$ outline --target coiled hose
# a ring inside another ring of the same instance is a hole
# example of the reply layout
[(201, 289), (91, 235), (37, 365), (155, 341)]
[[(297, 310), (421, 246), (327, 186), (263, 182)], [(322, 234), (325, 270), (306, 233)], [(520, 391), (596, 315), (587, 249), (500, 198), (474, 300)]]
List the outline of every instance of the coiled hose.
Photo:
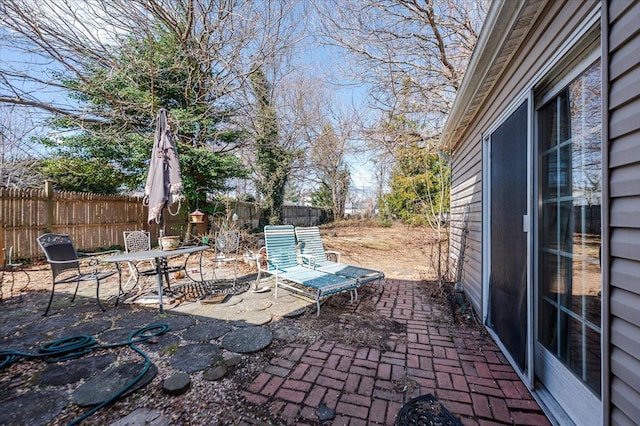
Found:
[(0, 351), (0, 370), (23, 358), (32, 359), (40, 359), (50, 363), (60, 362), (78, 358), (95, 350), (114, 348), (124, 346), (128, 346), (144, 358), (145, 364), (140, 373), (125, 386), (109, 398), (82, 415), (68, 423), (69, 426), (78, 424), (102, 408), (112, 403), (138, 383), (148, 371), (151, 365), (151, 361), (147, 354), (139, 348), (136, 344), (170, 331), (170, 326), (165, 323), (155, 323), (136, 330), (130, 334), (126, 342), (103, 345), (98, 345), (96, 341), (92, 336), (82, 335), (67, 337), (58, 339), (41, 346), (38, 354), (10, 350)]

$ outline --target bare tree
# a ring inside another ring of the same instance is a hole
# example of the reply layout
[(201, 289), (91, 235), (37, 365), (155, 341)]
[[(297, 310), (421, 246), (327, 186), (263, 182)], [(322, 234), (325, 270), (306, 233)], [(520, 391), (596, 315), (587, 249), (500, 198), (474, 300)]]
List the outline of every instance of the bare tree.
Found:
[(32, 140), (37, 134), (38, 127), (34, 124), (27, 108), (15, 106), (0, 105), (0, 186), (11, 188), (25, 189), (42, 187), (43, 177), (37, 170), (38, 159), (35, 144)]
[(395, 116), (399, 114), (418, 114), (425, 128), (437, 129), (442, 126), (461, 81), (466, 65), (477, 40), (488, 2), (484, 0), (364, 0), (356, 2), (326, 2), (319, 0), (314, 3), (320, 15), (321, 31), (328, 40), (351, 53), (355, 59), (352, 70), (353, 79), (358, 79), (370, 87), (371, 105), (378, 108), (388, 116)]

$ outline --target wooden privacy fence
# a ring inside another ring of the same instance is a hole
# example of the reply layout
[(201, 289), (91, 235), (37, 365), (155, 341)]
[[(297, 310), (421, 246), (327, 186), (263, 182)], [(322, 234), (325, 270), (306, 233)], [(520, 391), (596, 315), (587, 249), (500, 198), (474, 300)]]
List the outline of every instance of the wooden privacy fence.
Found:
[[(69, 234), (79, 250), (89, 251), (116, 246), (124, 246), (123, 231), (130, 230), (149, 230), (154, 240), (158, 234), (158, 225), (147, 225), (147, 207), (142, 205), (142, 197), (91, 194), (54, 191), (49, 181), (43, 190), (21, 190), (0, 188), (0, 249), (14, 247), (14, 258), (19, 259), (43, 258), (43, 254), (37, 244), (36, 237), (46, 232), (62, 233)], [(296, 225), (318, 225), (329, 220), (326, 209), (304, 206), (284, 206), (284, 223)], [(238, 226), (256, 230), (260, 225), (261, 209), (255, 203), (239, 202), (230, 204), (229, 208), (238, 215)], [(177, 216), (166, 215), (168, 234), (184, 236), (187, 227), (188, 213), (184, 207)]]

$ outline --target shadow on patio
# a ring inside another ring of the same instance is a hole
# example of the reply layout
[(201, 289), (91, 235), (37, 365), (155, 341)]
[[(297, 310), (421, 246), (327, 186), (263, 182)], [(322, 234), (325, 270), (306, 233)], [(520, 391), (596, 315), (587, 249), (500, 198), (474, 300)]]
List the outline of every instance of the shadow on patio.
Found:
[[(122, 339), (137, 328), (160, 322), (169, 324), (172, 330), (158, 337), (157, 342), (140, 344), (157, 368), (157, 374), (143, 392), (136, 392), (99, 411), (88, 419), (90, 423), (111, 424), (119, 420), (132, 422), (135, 416), (164, 423), (291, 424), (334, 424), (393, 424), (404, 404), (419, 395), (432, 394), (464, 424), (504, 423), (509, 424), (544, 424), (548, 421), (530, 394), (489, 336), (476, 323), (454, 323), (448, 308), (434, 294), (434, 286), (424, 281), (385, 280), (384, 292), (380, 295), (373, 286), (363, 287), (358, 303), (350, 305), (347, 294), (334, 296), (324, 304), (319, 318), (304, 308), (306, 301), (284, 293), (275, 301), (272, 293), (242, 293), (219, 305), (190, 302), (170, 307), (161, 315), (156, 308), (125, 304), (102, 313), (95, 304), (90, 286), (86, 287), (87, 294), (71, 305), (67, 294), (57, 292), (54, 304), (55, 314), (45, 318), (41, 316), (47, 293), (32, 291), (4, 302), (0, 312), (1, 350), (36, 351), (38, 345), (61, 337), (80, 334), (94, 335), (99, 342)], [(89, 410), (73, 402), (72, 394), (89, 376), (61, 385), (42, 384), (41, 378), (60, 365), (31, 361), (21, 361), (0, 370), (0, 397), (3, 407), (26, 393), (50, 408), (45, 423), (67, 422)], [(223, 378), (211, 381), (204, 378), (211, 366), (219, 365), (224, 353), (224, 335), (233, 330), (252, 327), (268, 329), (273, 340), (265, 349), (241, 354), (239, 364), (231, 367)], [(192, 388), (181, 396), (172, 396), (163, 391), (163, 381), (197, 362), (201, 367), (188, 370)], [(105, 350), (113, 356), (110, 366), (141, 360), (133, 351), (120, 348)], [(32, 409), (26, 410), (21, 418), (14, 417), (20, 411), (4, 411), (2, 422), (32, 424), (39, 422)], [(202, 362), (183, 347), (206, 344), (216, 349), (209, 362)], [(90, 372), (95, 375), (106, 366)]]

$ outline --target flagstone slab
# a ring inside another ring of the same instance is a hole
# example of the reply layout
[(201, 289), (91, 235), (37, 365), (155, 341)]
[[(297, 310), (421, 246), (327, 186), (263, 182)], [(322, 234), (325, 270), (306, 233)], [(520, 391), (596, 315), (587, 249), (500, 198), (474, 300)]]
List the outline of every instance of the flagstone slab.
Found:
[(160, 323), (167, 323), (171, 327), (171, 331), (178, 331), (186, 329), (194, 325), (197, 321), (192, 316), (184, 315), (172, 315), (165, 318), (161, 318), (155, 322)]
[(164, 380), (163, 385), (163, 390), (167, 393), (174, 396), (181, 395), (185, 393), (190, 389), (191, 385), (191, 379), (189, 375), (185, 373), (178, 373), (171, 376)]
[[(90, 406), (99, 404), (111, 398), (118, 392), (130, 383), (143, 371), (144, 363), (126, 363), (107, 370), (95, 376), (76, 389), (72, 394), (72, 398), (75, 403), (81, 406)], [(157, 367), (152, 363), (149, 369), (135, 385), (123, 395), (127, 395), (145, 386), (150, 383), (157, 373)]]
[(237, 327), (250, 327), (263, 325), (267, 324), (271, 322), (273, 317), (271, 313), (266, 310), (261, 311), (237, 312), (230, 316), (230, 322)]
[(83, 322), (79, 324), (68, 327), (62, 328), (56, 333), (54, 335), (53, 339), (57, 339), (75, 336), (85, 336), (87, 335), (92, 337), (111, 328), (113, 322), (106, 320), (98, 320), (100, 321)]
[(134, 330), (127, 328), (117, 328), (108, 330), (97, 335), (96, 339), (102, 344), (112, 344), (123, 343), (128, 342), (129, 337)]
[(146, 310), (128, 312), (126, 316), (119, 317), (115, 321), (115, 326), (132, 329), (131, 331), (141, 328), (153, 323), (163, 322), (164, 318), (160, 318), (158, 310), (154, 309), (150, 309)]
[(104, 370), (116, 360), (116, 354), (105, 354), (103, 355), (91, 356), (70, 360), (63, 363), (59, 363), (49, 364), (42, 372), (37, 379), (36, 384), (44, 386), (59, 386), (77, 382), (99, 372)]
[(5, 425), (41, 425), (51, 423), (62, 411), (68, 403), (69, 398), (66, 391), (43, 390), (24, 394), (2, 402), (0, 412), (0, 424)]
[(272, 332), (266, 328), (254, 326), (254, 327), (239, 328), (227, 334), (223, 339), (222, 344), (225, 349), (232, 352), (241, 353), (250, 353), (259, 351), (268, 346), (272, 341)]
[(128, 415), (115, 422), (112, 423), (108, 426), (169, 426), (170, 423), (163, 415), (161, 410), (146, 408), (138, 408)]
[(266, 310), (273, 305), (273, 301), (270, 299), (258, 299), (254, 300), (248, 300), (242, 307), (237, 310), (240, 312), (249, 312)]
[(182, 337), (186, 340), (197, 342), (204, 342), (218, 339), (233, 329), (227, 321), (206, 321), (189, 328), (182, 333)]
[(173, 333), (166, 333), (161, 335), (156, 338), (151, 338), (137, 345), (144, 350), (148, 350), (152, 352), (161, 352), (166, 350), (170, 347), (174, 346), (177, 348), (181, 342), (181, 340), (179, 336)]
[(217, 363), (220, 359), (222, 352), (220, 346), (214, 344), (204, 343), (196, 343), (178, 347), (170, 362), (173, 367), (178, 369), (187, 373), (192, 373), (206, 369)]

